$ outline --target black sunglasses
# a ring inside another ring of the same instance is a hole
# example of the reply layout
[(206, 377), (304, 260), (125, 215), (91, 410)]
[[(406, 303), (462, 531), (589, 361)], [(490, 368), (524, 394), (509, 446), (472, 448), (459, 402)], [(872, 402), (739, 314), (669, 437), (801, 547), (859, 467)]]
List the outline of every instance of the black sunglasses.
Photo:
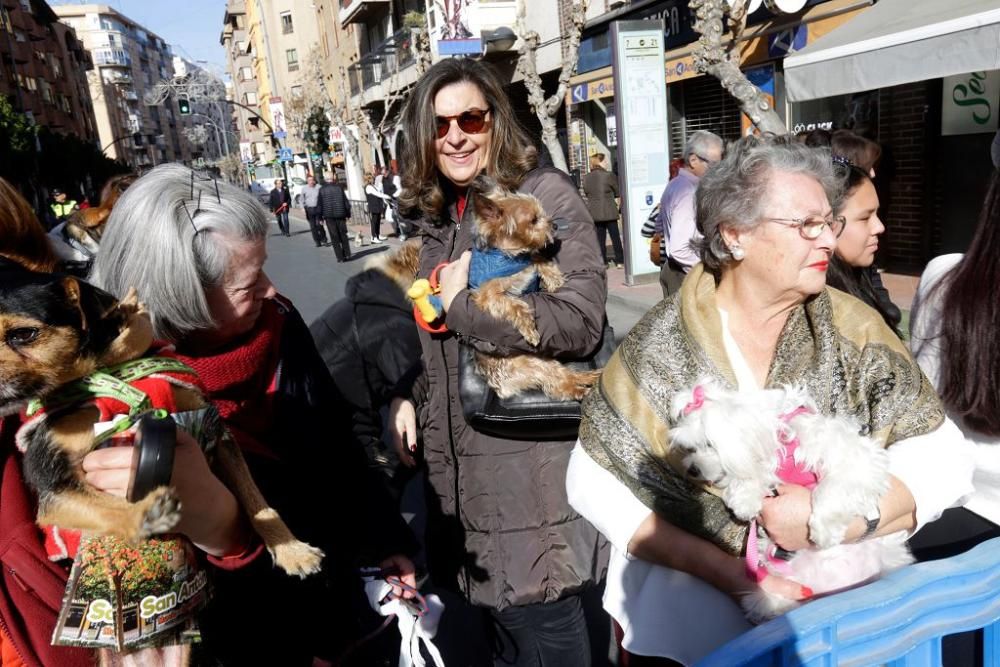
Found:
[(450, 116), (435, 116), (437, 136), (439, 138), (444, 138), (450, 130), (452, 120), (457, 121), (458, 126), (461, 131), (468, 134), (478, 134), (483, 132), (486, 126), (486, 115), (491, 112), (491, 109), (481, 110), (483, 109), (471, 108), (459, 114)]

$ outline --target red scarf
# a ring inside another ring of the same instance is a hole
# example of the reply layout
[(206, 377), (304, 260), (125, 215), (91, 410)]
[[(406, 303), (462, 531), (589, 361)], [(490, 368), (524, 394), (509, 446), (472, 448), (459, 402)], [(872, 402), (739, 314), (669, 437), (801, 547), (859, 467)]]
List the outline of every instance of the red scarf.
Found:
[(276, 388), (276, 374), (280, 353), (280, 343), (284, 317), (281, 307), (275, 300), (266, 300), (253, 330), (226, 347), (207, 355), (191, 356), (175, 351), (168, 352), (165, 356), (174, 356), (195, 370), (207, 392), (207, 396), (218, 409), (227, 426), (243, 450), (275, 457), (267, 439), (272, 423), (272, 398)]

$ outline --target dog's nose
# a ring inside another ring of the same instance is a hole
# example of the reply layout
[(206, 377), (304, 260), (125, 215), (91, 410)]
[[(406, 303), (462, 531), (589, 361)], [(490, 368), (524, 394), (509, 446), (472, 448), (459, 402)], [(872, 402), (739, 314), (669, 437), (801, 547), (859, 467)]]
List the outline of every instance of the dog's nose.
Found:
[(687, 472), (690, 477), (697, 478), (701, 478), (701, 472), (699, 468), (696, 464), (693, 464), (688, 467)]

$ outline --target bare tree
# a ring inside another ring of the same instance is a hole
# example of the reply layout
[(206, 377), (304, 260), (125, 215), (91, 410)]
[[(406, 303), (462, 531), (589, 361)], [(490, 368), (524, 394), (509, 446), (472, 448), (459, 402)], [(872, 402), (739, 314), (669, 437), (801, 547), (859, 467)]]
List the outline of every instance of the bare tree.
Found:
[(570, 79), (576, 71), (578, 50), (585, 21), (586, 0), (573, 0), (570, 15), (571, 25), (563, 26), (562, 45), (562, 65), (556, 91), (550, 96), (546, 96), (537, 67), (537, 51), (540, 45), (540, 35), (534, 30), (528, 28), (526, 21), (526, 0), (518, 0), (515, 31), (520, 39), (519, 56), (516, 70), (522, 75), (528, 94), (528, 101), (542, 125), (542, 141), (550, 154), (554, 166), (568, 173), (566, 157), (557, 137), (555, 117), (564, 102)]
[[(747, 0), (736, 0), (731, 8), (728, 0), (690, 0), (689, 7), (694, 11), (696, 19), (693, 28), (700, 35), (694, 51), (694, 63), (698, 71), (709, 74), (717, 78), (725, 89), (740, 103), (741, 109), (761, 132), (768, 132), (776, 134), (787, 134), (787, 128), (763, 92), (748, 80), (739, 67), (738, 42), (745, 27), (747, 15)], [(731, 39), (724, 40), (728, 33)]]

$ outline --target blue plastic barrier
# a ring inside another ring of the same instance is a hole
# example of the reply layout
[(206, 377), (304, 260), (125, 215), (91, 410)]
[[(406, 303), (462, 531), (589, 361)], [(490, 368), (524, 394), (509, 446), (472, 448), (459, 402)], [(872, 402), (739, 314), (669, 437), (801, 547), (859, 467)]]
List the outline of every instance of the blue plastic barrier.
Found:
[(941, 665), (941, 637), (980, 628), (984, 629), (984, 665), (1000, 667), (1000, 538), (995, 538), (953, 558), (913, 565), (894, 572), (881, 580), (860, 588), (814, 601), (766, 624), (759, 626), (720, 648), (698, 663), (698, 667), (734, 667), (743, 665), (757, 667), (844, 667), (885, 664), (891, 667), (928, 667)]

